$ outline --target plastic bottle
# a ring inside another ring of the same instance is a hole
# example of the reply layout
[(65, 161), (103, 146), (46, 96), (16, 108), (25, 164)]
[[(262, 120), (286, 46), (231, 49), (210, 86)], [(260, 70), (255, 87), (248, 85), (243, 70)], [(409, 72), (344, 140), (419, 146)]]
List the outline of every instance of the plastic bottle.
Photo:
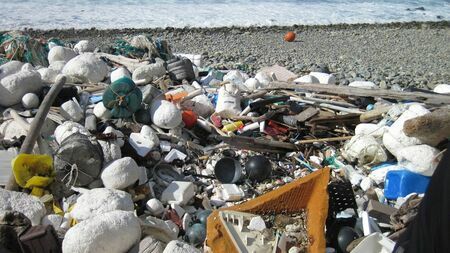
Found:
[(222, 129), (222, 131), (227, 132), (233, 132), (239, 129), (240, 127), (241, 129), (244, 125), (242, 121), (238, 121), (225, 125), (224, 126)]

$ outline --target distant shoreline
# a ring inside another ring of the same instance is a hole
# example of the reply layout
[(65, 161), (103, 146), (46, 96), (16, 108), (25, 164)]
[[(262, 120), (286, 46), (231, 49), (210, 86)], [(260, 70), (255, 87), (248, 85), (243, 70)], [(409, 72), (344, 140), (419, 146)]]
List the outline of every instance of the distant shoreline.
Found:
[[(278, 64), (299, 75), (307, 74), (311, 71), (322, 71), (325, 67), (336, 76), (337, 84), (344, 85), (356, 80), (370, 80), (381, 87), (388, 88), (397, 85), (401, 87), (418, 87), (430, 89), (441, 83), (450, 83), (450, 21), (441, 21), (437, 22), (405, 22), (370, 24), (299, 25), (289, 26), (263, 26), (204, 28), (184, 28), (112, 29), (56, 29), (48, 30), (28, 29), (24, 31), (33, 37), (46, 39), (57, 38), (72, 44), (82, 40), (91, 40), (102, 52), (109, 52), (117, 39), (143, 34), (147, 34), (154, 39), (159, 38), (167, 40), (174, 53), (202, 54), (206, 66), (221, 69), (244, 69), (248, 73), (253, 74), (262, 67)], [(296, 41), (292, 43), (283, 41), (283, 36), (288, 30), (297, 33)]]
[[(234, 26), (212, 27), (185, 27), (181, 28), (175, 27), (140, 28), (124, 28), (98, 29), (94, 27), (87, 29), (66, 28), (62, 29), (39, 29), (27, 28), (19, 30), (33, 34), (34, 33), (50, 34), (53, 32), (61, 33), (62, 32), (73, 32), (80, 33), (99, 32), (134, 33), (155, 31), (153, 32), (172, 31), (184, 31), (188, 30), (199, 31), (220, 31), (232, 29), (249, 31), (256, 30), (263, 28), (270, 28), (275, 30), (290, 29), (338, 29), (361, 28), (373, 27), (380, 28), (419, 28), (426, 24), (430, 28), (441, 28), (450, 27), (450, 20), (444, 20), (440, 21), (420, 21), (400, 22), (378, 23), (354, 23), (349, 24), (345, 23), (322, 25), (324, 24), (314, 25), (303, 25), (301, 24), (289, 26), (281, 26), (277, 25), (269, 26)], [(0, 33), (3, 33), (12, 30), (0, 30)]]

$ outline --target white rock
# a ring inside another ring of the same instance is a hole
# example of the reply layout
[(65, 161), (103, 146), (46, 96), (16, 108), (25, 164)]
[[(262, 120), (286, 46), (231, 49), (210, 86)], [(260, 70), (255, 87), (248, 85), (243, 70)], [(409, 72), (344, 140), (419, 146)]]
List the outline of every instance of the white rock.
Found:
[(52, 225), (55, 229), (57, 232), (60, 228), (62, 223), (63, 223), (64, 217), (60, 215), (55, 214), (51, 214), (43, 217), (42, 221), (42, 225)]
[(246, 227), (250, 230), (255, 231), (260, 231), (260, 232), (266, 229), (266, 225), (262, 217), (260, 216), (254, 216), (250, 221), (249, 225)]
[(355, 129), (355, 135), (370, 135), (376, 138), (382, 137), (385, 131), (387, 131), (387, 127), (385, 126), (380, 126), (376, 124), (366, 123), (361, 123), (357, 125)]
[(182, 241), (176, 240), (172, 240), (174, 241), (169, 242), (163, 252), (164, 253), (201, 253), (201, 251), (187, 243)]
[(77, 56), (77, 53), (73, 50), (69, 48), (60, 46), (56, 46), (52, 48), (51, 48), (48, 54), (48, 60), (50, 64), (51, 64), (56, 61), (66, 61), (66, 62)]
[(164, 211), (165, 210), (163, 204), (158, 199), (154, 198), (151, 199), (146, 202), (146, 207), (149, 212), (154, 216), (158, 216), (162, 214)]
[(63, 117), (68, 120), (74, 121), (75, 122), (79, 122), (83, 117), (83, 111), (79, 103), (73, 100), (69, 100), (62, 104), (60, 108), (60, 112)]
[(51, 84), (55, 83), (56, 78), (57, 76), (60, 72), (50, 68), (42, 68), (37, 70), (41, 76), (42, 82), (47, 84)]
[(433, 90), (435, 93), (446, 94), (450, 94), (450, 85), (448, 84), (440, 84), (436, 86)]
[(140, 174), (140, 170), (137, 164), (131, 157), (125, 157), (114, 161), (108, 165), (104, 168), (101, 174), (101, 178), (103, 183), (106, 188), (119, 189), (123, 189), (135, 183), (138, 179)]
[(187, 204), (191, 198), (192, 199), (195, 195), (195, 187), (193, 183), (191, 182), (173, 181), (163, 192), (161, 196), (161, 202), (170, 204), (174, 203), (182, 206)]
[(261, 86), (261, 85), (258, 80), (259, 79), (254, 78), (250, 78), (246, 80), (244, 84), (245, 86), (248, 90), (253, 91), (260, 88)]
[(98, 215), (102, 215), (115, 210), (132, 211), (134, 210), (134, 205), (132, 200), (131, 195), (126, 192), (120, 190), (101, 188), (95, 188), (87, 191), (80, 196), (77, 200), (70, 214), (74, 218), (80, 221), (89, 219)]
[(255, 76), (255, 80), (256, 78), (259, 82), (260, 83), (260, 87), (264, 88), (268, 87), (269, 83), (273, 81), (272, 77), (267, 73), (265, 72), (258, 72)]
[(67, 62), (65, 61), (55, 61), (50, 64), (48, 68), (56, 71), (59, 73), (61, 73), (63, 69)]
[(309, 76), (310, 75), (313, 76), (319, 80), (320, 84), (335, 84), (336, 80), (334, 75), (332, 74), (323, 73), (319, 72), (310, 72)]
[(164, 221), (155, 217), (149, 216), (148, 215), (145, 219), (141, 219), (142, 221), (142, 228), (143, 234), (148, 235), (150, 235), (163, 242), (168, 242), (177, 238), (179, 233), (179, 228), (170, 220)]
[(46, 209), (43, 203), (37, 198), (32, 196), (25, 193), (10, 191), (0, 188), (0, 211), (17, 211), (23, 213), (26, 217), (30, 219), (32, 225), (39, 225), (43, 217), (46, 213)]
[(82, 252), (89, 253), (123, 253), (130, 249), (135, 243), (139, 242), (141, 235), (141, 230), (139, 221), (132, 212), (120, 211), (113, 211), (99, 216), (94, 219), (89, 219), (81, 222), (68, 230), (63, 241), (62, 248), (64, 253), (78, 253)]
[(93, 83), (97, 83), (105, 79), (108, 73), (108, 68), (107, 64), (103, 61), (99, 59), (92, 53), (86, 53), (79, 55), (67, 62), (62, 71), (62, 73), (74, 79), (84, 82)]
[(403, 148), (398, 151), (397, 157), (399, 164), (404, 167), (410, 171), (426, 176), (432, 176), (437, 166), (439, 161), (437, 155), (441, 152), (437, 149), (428, 145), (416, 145)]
[(100, 119), (105, 120), (111, 119), (112, 116), (111, 111), (104, 106), (103, 102), (98, 102), (94, 107), (93, 112), (96, 117)]
[(157, 100), (159, 99), (153, 101), (150, 109), (151, 119), (153, 123), (157, 126), (161, 128), (167, 129), (171, 129), (175, 128), (182, 123), (182, 115), (180, 110), (172, 103), (165, 100)]
[(80, 40), (74, 47), (74, 51), (78, 53), (79, 54), (90, 52), (94, 52), (95, 48), (95, 44), (87, 40)]
[(161, 63), (155, 63), (153, 64), (145, 65), (137, 68), (133, 73), (132, 76), (132, 80), (134, 81), (145, 80), (146, 83), (153, 81), (153, 80), (163, 76), (166, 72), (166, 70), (163, 64)]
[(9, 75), (5, 77), (0, 80), (0, 106), (8, 107), (21, 102), (22, 97), (27, 93), (36, 93), (42, 89), (42, 83), (40, 75), (37, 71), (19, 71), (19, 72)]
[(0, 80), (9, 75), (14, 74), (20, 71), (21, 71), (21, 69), (24, 64), (23, 62), (17, 61), (10, 61), (0, 66)]
[(349, 87), (363, 88), (368, 89), (372, 89), (377, 87), (376, 84), (370, 81), (354, 81), (348, 84)]
[(130, 78), (131, 80), (131, 73), (124, 67), (120, 67), (111, 72), (110, 78), (112, 83), (121, 78), (126, 77)]
[(89, 135), (89, 132), (80, 124), (75, 122), (69, 121), (67, 121), (60, 125), (56, 128), (54, 133), (55, 139), (60, 145), (65, 139), (73, 134), (78, 133), (86, 135)]
[(305, 75), (301, 77), (294, 80), (294, 83), (320, 83), (319, 79), (314, 76), (310, 75)]
[(159, 146), (159, 139), (155, 132), (148, 126), (144, 125), (141, 130), (140, 133), (131, 133), (129, 138), (129, 142), (132, 147), (136, 150), (137, 154), (141, 156), (141, 157), (145, 157), (151, 150)]
[(242, 189), (235, 184), (222, 184), (222, 193), (221, 191), (222, 199), (225, 201), (236, 201), (240, 200), (244, 197), (244, 193)]
[(22, 98), (22, 105), (27, 109), (33, 109), (38, 107), (39, 105), (39, 98), (36, 94), (32, 93), (26, 93)]

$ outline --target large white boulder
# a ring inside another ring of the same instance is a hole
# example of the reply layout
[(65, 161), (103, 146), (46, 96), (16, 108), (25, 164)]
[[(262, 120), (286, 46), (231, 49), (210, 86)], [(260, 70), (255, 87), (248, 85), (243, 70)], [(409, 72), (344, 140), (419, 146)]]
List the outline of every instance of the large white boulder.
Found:
[(322, 84), (335, 84), (336, 80), (335, 76), (332, 74), (323, 73), (319, 72), (310, 72), (309, 76), (310, 75), (318, 79), (321, 85)]
[(433, 90), (435, 93), (446, 94), (450, 94), (450, 84), (440, 84), (436, 86)]
[(122, 211), (113, 211), (81, 222), (68, 230), (62, 244), (63, 253), (122, 253), (126, 252), (135, 244), (140, 240), (141, 234), (141, 230), (138, 218), (131, 212)]
[(152, 103), (150, 110), (150, 114), (152, 122), (157, 126), (161, 128), (167, 129), (171, 129), (175, 128), (180, 125), (182, 121), (182, 117), (181, 110), (177, 108), (174, 104), (168, 101), (156, 99)]
[(9, 75), (14, 74), (20, 71), (24, 63), (19, 61), (10, 61), (0, 66), (0, 80), (5, 77)]
[(104, 168), (101, 174), (101, 178), (103, 183), (106, 188), (119, 189), (123, 189), (131, 185), (137, 181), (141, 172), (136, 162), (132, 158), (128, 157), (123, 158), (119, 159), (112, 162)]
[(8, 107), (21, 102), (22, 97), (27, 93), (37, 93), (42, 87), (42, 83), (40, 75), (37, 71), (25, 71), (23, 70), (16, 73), (9, 75), (5, 77), (0, 80), (0, 106)]
[(139, 67), (133, 72), (132, 77), (133, 81), (145, 80), (146, 83), (153, 81), (153, 80), (163, 76), (166, 72), (166, 70), (162, 62), (157, 62), (157, 63), (146, 65)]
[(74, 79), (73, 81), (78, 81), (90, 83), (97, 83), (105, 79), (109, 72), (107, 64), (103, 61), (98, 58), (92, 53), (86, 53), (79, 55), (67, 62), (62, 71), (62, 73)]
[(52, 48), (51, 48), (48, 54), (48, 58), (49, 64), (51, 64), (56, 61), (66, 61), (66, 62), (77, 56), (77, 53), (73, 50), (69, 48), (60, 46), (56, 46)]
[(86, 220), (95, 216), (107, 213), (116, 210), (133, 211), (134, 205), (132, 200), (131, 195), (126, 192), (120, 190), (101, 188), (95, 188), (87, 191), (80, 196), (77, 200), (75, 205), (70, 213), (72, 217), (79, 221)]
[(201, 251), (193, 246), (185, 242), (177, 240), (172, 240), (174, 241), (169, 242), (163, 252), (164, 253), (201, 253)]
[(42, 219), (46, 214), (46, 209), (43, 203), (37, 198), (33, 196), (29, 195), (25, 193), (10, 191), (0, 188), (0, 211), (17, 211), (22, 213), (31, 220), (32, 225), (39, 225)]
[(95, 44), (87, 40), (80, 40), (74, 47), (74, 51), (78, 53), (79, 54), (90, 52), (94, 52), (95, 48)]
[(402, 166), (411, 171), (426, 176), (432, 176), (439, 162), (437, 155), (441, 152), (437, 149), (428, 145), (416, 145), (403, 148), (398, 151), (397, 158), (400, 166)]

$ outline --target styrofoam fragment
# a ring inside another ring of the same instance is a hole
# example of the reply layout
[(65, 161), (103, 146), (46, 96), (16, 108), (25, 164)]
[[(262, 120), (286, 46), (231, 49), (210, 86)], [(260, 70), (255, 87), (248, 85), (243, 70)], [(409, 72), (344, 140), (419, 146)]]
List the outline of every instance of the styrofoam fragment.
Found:
[(265, 222), (261, 216), (256, 216), (252, 218), (251, 219), (249, 225), (246, 227), (250, 230), (255, 231), (260, 231), (260, 232), (267, 228)]
[(187, 204), (191, 198), (192, 199), (195, 195), (195, 187), (193, 183), (191, 182), (173, 181), (163, 192), (161, 196), (161, 200), (162, 202), (170, 204), (175, 203), (182, 206)]
[(222, 197), (224, 201), (236, 201), (240, 200), (245, 196), (243, 190), (235, 184), (222, 184)]
[(428, 145), (415, 145), (403, 148), (398, 151), (397, 158), (400, 166), (404, 167), (410, 171), (426, 176), (432, 176), (439, 162), (439, 157), (436, 156), (441, 152), (435, 148)]

